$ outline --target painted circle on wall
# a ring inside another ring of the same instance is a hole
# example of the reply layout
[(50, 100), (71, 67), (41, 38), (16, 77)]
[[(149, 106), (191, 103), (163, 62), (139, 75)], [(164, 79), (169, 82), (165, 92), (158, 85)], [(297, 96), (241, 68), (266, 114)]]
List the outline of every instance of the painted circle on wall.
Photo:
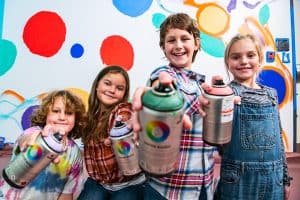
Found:
[(58, 14), (54, 12), (44, 11), (40, 11), (32, 16), (25, 25), (23, 32), (23, 39), (25, 44), (33, 54), (35, 54), (46, 57), (50, 57), (54, 55), (58, 52), (62, 45), (65, 40), (66, 32), (66, 27), (64, 22)]
[(132, 46), (130, 42), (125, 38), (119, 35), (113, 35), (104, 39), (101, 46), (100, 51), (100, 55), (102, 60), (105, 65), (118, 65), (122, 67), (127, 71), (131, 69), (133, 65), (134, 57), (134, 51)]
[(38, 105), (33, 105), (35, 106), (31, 106), (27, 108), (23, 114), (21, 120), (21, 124), (24, 131), (26, 129), (32, 126), (31, 125), (30, 119), (35, 109), (39, 107)]
[(258, 78), (258, 82), (262, 84), (276, 89), (278, 94), (278, 99), (280, 105), (283, 101), (285, 97), (286, 91), (287, 90), (285, 81), (281, 74), (280, 75), (277, 71), (269, 69), (263, 69), (259, 74)]

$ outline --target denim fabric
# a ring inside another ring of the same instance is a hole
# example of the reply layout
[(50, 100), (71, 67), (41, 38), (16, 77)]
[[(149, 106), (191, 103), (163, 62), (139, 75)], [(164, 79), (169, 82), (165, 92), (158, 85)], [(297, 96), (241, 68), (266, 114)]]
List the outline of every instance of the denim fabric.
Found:
[(105, 189), (102, 185), (97, 183), (97, 182), (90, 178), (88, 178), (85, 183), (84, 185), (84, 189), (83, 190), (78, 198), (78, 200), (142, 200), (144, 195), (144, 189), (143, 184), (135, 185), (127, 187), (117, 191), (113, 191)]
[[(231, 142), (225, 146), (222, 158), (221, 173), (220, 181), (218, 187), (218, 198), (224, 200), (283, 200), (284, 189), (283, 184), (283, 166), (281, 146), (279, 115), (276, 103), (271, 103), (272, 99), (270, 103), (262, 104), (256, 104), (244, 102), (235, 106), (232, 136)], [(269, 98), (274, 99), (271, 92), (269, 92)], [(240, 95), (237, 90), (234, 90), (236, 95)]]
[(149, 183), (146, 182), (144, 185), (144, 200), (168, 200), (164, 197), (158, 192), (153, 188), (151, 187)]

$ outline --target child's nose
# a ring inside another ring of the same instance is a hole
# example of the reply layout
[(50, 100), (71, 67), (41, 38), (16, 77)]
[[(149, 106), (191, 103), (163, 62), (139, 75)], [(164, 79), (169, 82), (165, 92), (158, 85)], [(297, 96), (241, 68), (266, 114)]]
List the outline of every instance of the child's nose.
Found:
[(64, 114), (63, 112), (59, 114), (59, 118), (61, 119), (65, 119), (65, 112)]
[(241, 57), (241, 61), (243, 64), (248, 63), (248, 58), (246, 56), (242, 56), (244, 57)]
[(183, 46), (183, 42), (180, 40), (176, 40), (176, 44), (175, 42), (176, 46), (176, 48), (181, 48)]

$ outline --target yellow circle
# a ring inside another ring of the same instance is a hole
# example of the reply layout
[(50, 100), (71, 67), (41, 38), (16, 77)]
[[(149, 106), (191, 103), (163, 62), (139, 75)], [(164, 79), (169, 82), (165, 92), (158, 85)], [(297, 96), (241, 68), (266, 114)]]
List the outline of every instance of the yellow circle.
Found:
[(226, 31), (229, 27), (229, 23), (230, 19), (229, 16), (226, 11), (221, 7), (216, 4), (212, 3), (209, 3), (205, 4), (201, 4), (199, 8), (197, 14), (198, 23), (199, 25), (199, 29), (207, 34), (215, 36), (218, 36), (226, 32)]
[(88, 106), (88, 101), (89, 93), (84, 90), (77, 88), (67, 88), (67, 90), (72, 92), (76, 95), (81, 98), (87, 110)]

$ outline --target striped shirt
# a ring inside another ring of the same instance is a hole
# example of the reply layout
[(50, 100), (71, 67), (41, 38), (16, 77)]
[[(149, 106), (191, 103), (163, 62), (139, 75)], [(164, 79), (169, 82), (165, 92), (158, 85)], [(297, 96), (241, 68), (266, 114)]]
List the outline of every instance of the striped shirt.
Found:
[(196, 199), (198, 200), (200, 195), (201, 189), (206, 192), (207, 199), (213, 199), (213, 190), (212, 185), (214, 164), (213, 153), (216, 148), (204, 143), (202, 136), (202, 118), (198, 112), (199, 104), (198, 98), (201, 93), (199, 86), (203, 82), (205, 77), (192, 71), (181, 68), (177, 68), (169, 66), (162, 66), (153, 71), (150, 78), (150, 83), (156, 80), (160, 72), (165, 71), (169, 73), (173, 78), (176, 87), (183, 95), (185, 99), (185, 111), (192, 121), (193, 127), (191, 130), (183, 130), (180, 143), (180, 154), (178, 160), (176, 171), (169, 177), (157, 178), (151, 177), (149, 180), (150, 185), (157, 190), (160, 194), (168, 199), (180, 199), (184, 200), (188, 199), (191, 200)]

